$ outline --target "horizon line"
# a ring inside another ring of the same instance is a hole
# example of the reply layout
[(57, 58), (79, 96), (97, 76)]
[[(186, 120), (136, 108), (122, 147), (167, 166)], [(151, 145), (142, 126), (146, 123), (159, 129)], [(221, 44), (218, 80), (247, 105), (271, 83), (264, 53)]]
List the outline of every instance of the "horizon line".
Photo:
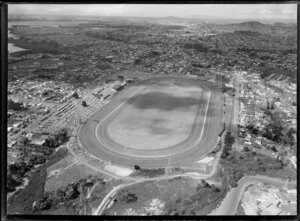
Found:
[[(197, 18), (197, 15), (192, 15), (183, 17), (179, 16), (171, 16), (173, 15), (167, 16), (148, 16), (128, 15), (75, 15), (67, 14), (69, 15), (59, 14), (50, 14), (46, 15), (44, 14), (40, 14), (12, 13), (8, 14), (8, 20), (11, 19), (10, 16), (29, 16), (52, 17), (63, 17), (92, 18), (97, 18), (106, 17), (104, 18), (113, 17), (118, 17), (135, 18), (148, 19), (152, 18), (159, 19), (172, 18), (176, 19), (197, 20), (216, 20), (220, 19), (231, 20), (251, 20), (255, 21), (264, 20), (282, 20), (289, 21), (294, 20), (292, 21), (297, 21), (297, 18), (280, 18), (276, 17), (272, 18), (232, 18), (224, 16), (225, 17), (220, 17), (208, 15), (199, 15)], [(207, 18), (204, 17), (208, 16), (207, 17)]]

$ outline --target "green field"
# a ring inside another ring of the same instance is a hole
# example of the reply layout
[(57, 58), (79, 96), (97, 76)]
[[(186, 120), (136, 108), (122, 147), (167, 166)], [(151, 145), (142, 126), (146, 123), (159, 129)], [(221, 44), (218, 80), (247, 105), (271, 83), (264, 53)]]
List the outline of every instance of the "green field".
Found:
[(128, 107), (116, 116), (108, 126), (108, 132), (111, 138), (116, 142), (123, 145), (123, 146), (135, 149), (145, 149), (150, 150), (167, 148), (178, 144), (188, 138), (191, 132), (199, 105), (201, 104), (204, 91), (199, 87), (190, 86), (166, 85), (153, 85), (145, 87), (147, 88), (141, 91), (134, 99), (128, 101)]

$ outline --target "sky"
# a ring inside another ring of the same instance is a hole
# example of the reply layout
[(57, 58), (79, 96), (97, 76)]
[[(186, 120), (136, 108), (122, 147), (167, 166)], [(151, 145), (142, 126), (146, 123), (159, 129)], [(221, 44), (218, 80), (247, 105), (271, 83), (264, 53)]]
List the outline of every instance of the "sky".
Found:
[(297, 19), (297, 4), (217, 4), (72, 4), (74, 5), (66, 4), (8, 4), (8, 15), (19, 14), (29, 14), (52, 15), (72, 15), (95, 16), (126, 16), (149, 17), (161, 17), (172, 16), (189, 18), (190, 17), (200, 17), (202, 18), (206, 16), (212, 18), (247, 19)]

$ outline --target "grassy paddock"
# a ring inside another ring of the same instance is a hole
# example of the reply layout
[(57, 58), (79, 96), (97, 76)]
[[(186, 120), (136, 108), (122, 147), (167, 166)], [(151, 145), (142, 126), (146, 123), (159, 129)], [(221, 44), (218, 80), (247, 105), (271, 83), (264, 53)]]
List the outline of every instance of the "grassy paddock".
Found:
[(76, 182), (81, 179), (85, 179), (89, 176), (95, 176), (99, 175), (99, 172), (91, 169), (90, 168), (80, 164), (79, 165), (75, 165), (70, 167), (61, 173), (57, 175), (55, 175), (46, 180), (45, 187), (45, 192), (53, 191), (69, 184), (69, 183)]

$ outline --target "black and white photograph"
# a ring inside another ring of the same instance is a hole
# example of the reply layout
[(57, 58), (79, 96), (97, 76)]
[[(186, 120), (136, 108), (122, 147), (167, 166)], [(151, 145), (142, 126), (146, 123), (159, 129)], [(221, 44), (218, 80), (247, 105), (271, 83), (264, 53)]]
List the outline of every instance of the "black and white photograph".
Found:
[(297, 216), (297, 11), (298, 6), (295, 2), (254, 4), (202, 3), (149, 3), (78, 4), (23, 3), (7, 3), (6, 39), (7, 61), (6, 86), (6, 95), (0, 99), (8, 100), (5, 109), (7, 116), (3, 126), (6, 139), (4, 168), (5, 210), (8, 216), (30, 215), (35, 216), (128, 216), (171, 216), (244, 216), (264, 217), (269, 216)]

